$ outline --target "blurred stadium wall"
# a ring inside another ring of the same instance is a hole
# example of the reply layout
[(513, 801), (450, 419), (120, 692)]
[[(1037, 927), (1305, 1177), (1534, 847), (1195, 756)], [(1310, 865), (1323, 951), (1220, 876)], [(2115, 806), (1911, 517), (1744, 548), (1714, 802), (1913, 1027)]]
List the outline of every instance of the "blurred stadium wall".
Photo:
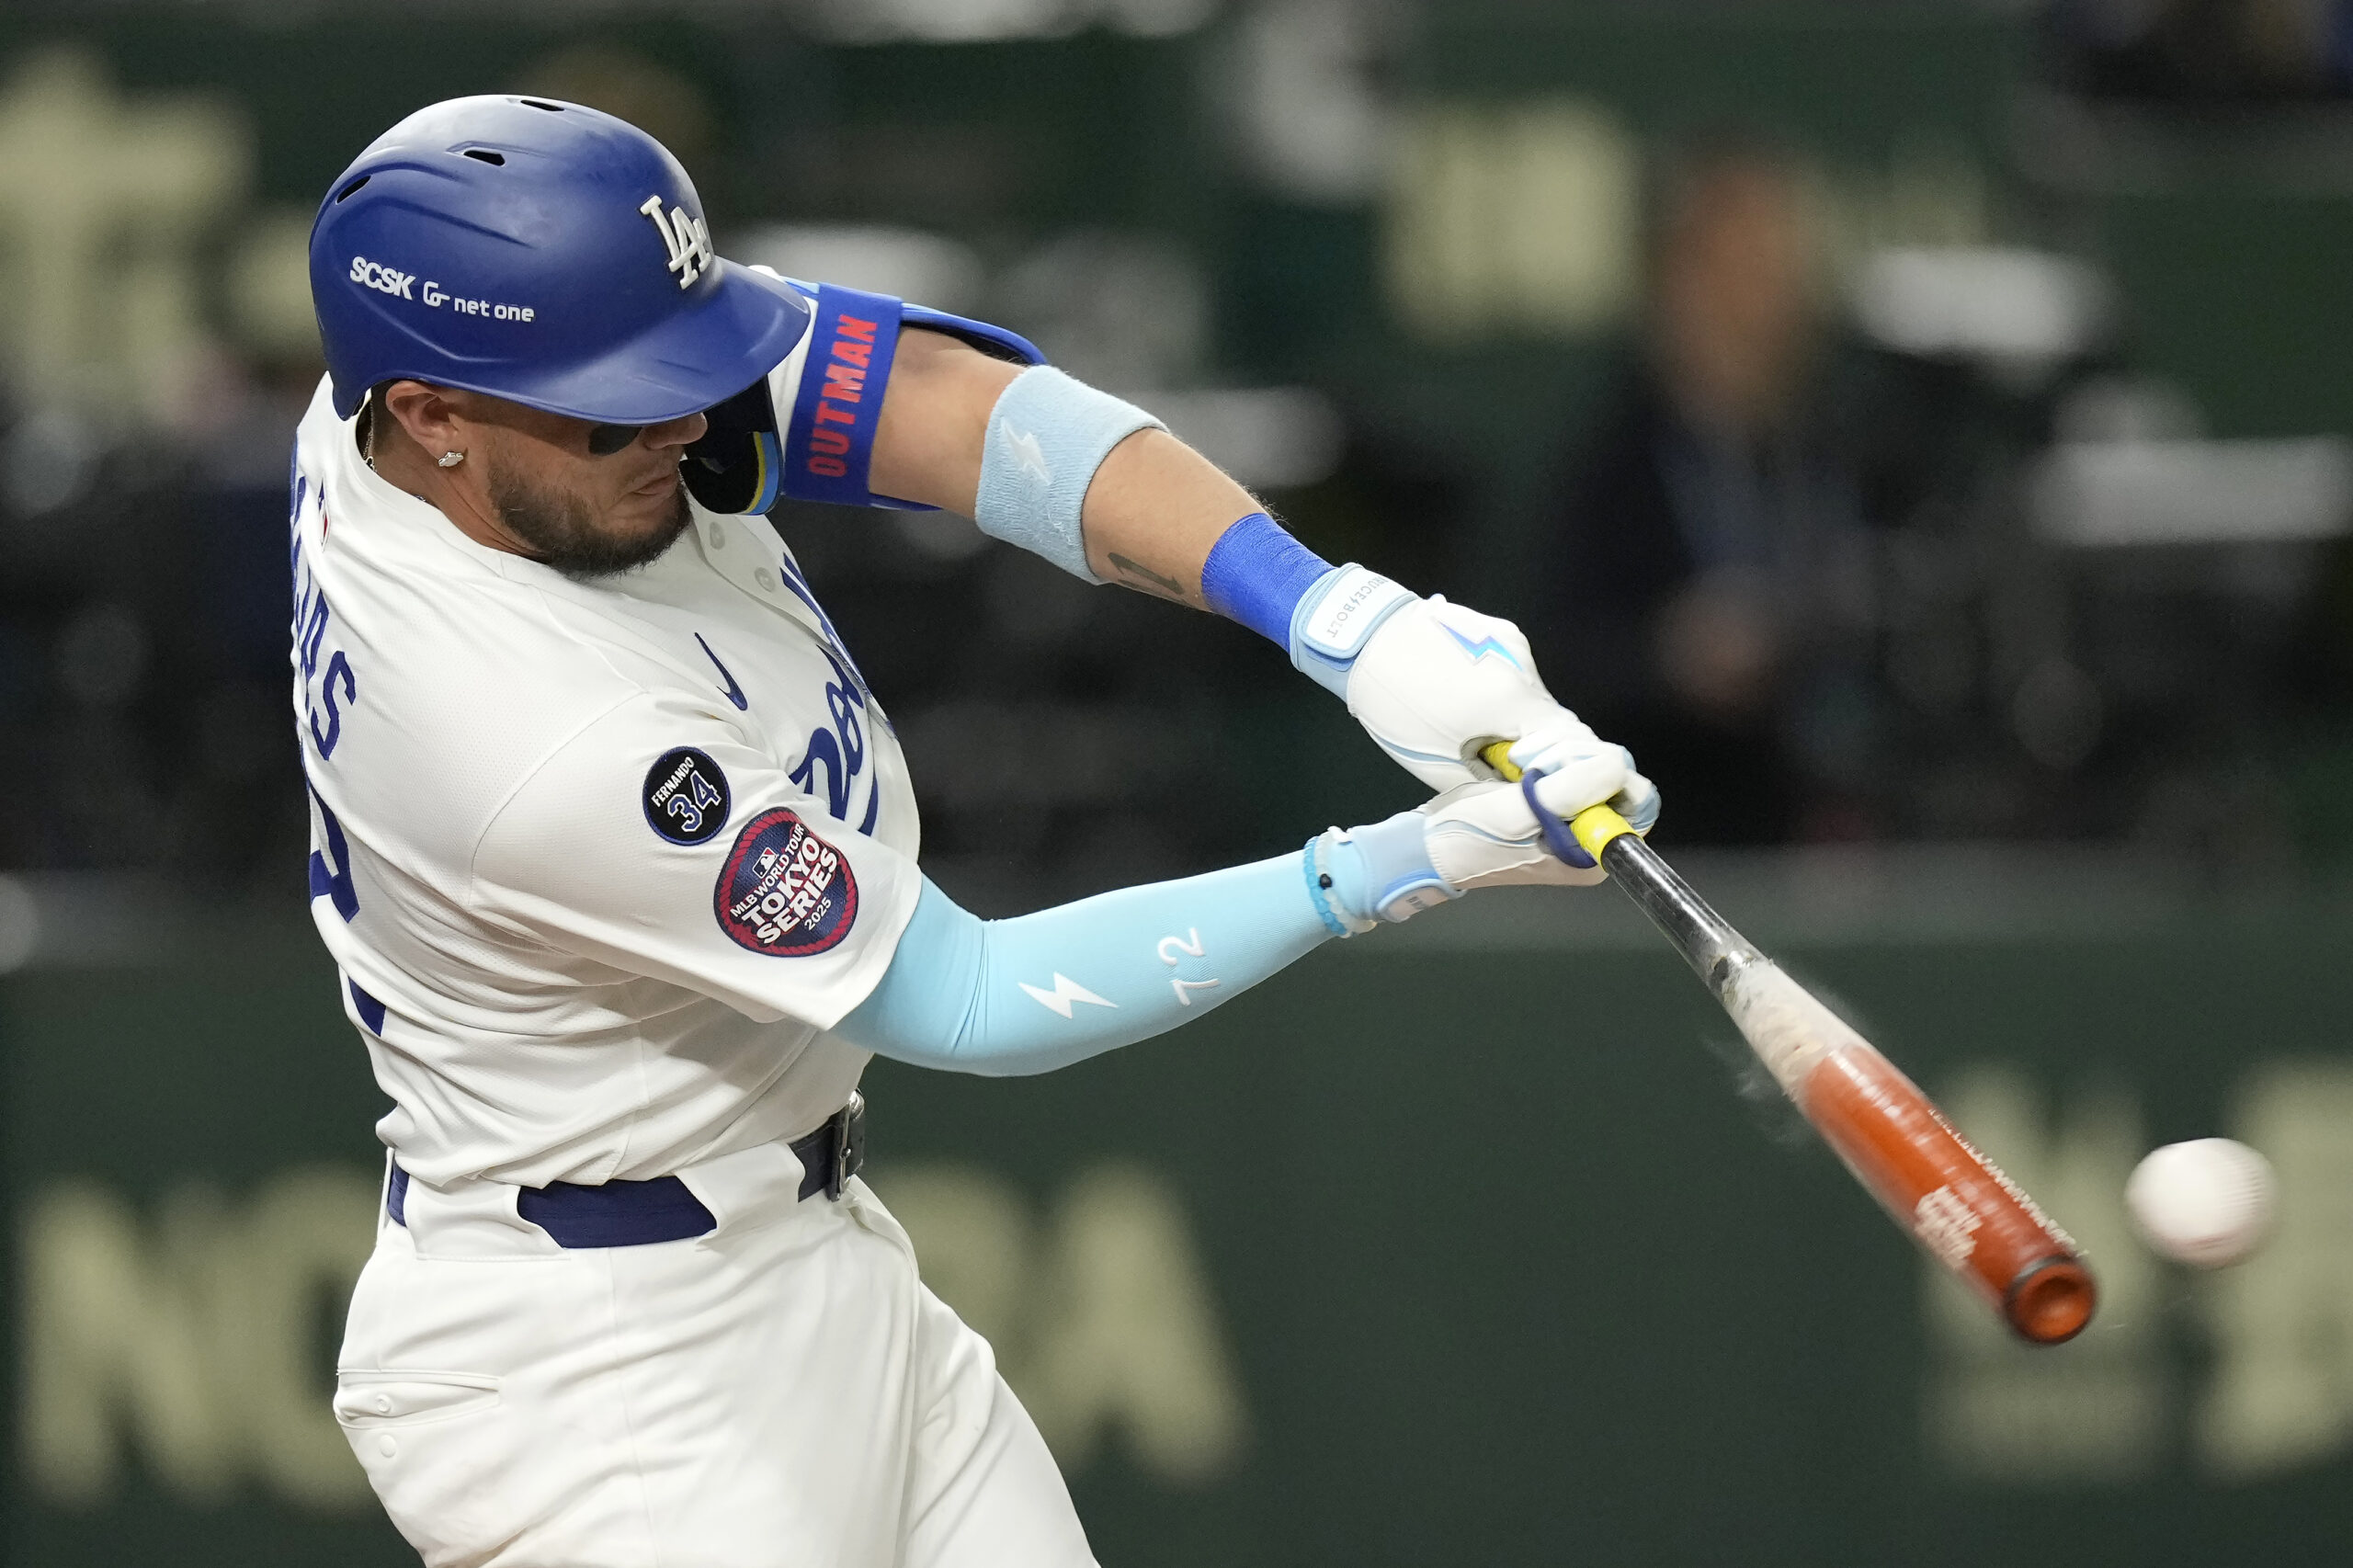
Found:
[[(1115, 1563), (1711, 1562), (1897, 1562), (1960, 1567), (2040, 1552), (2134, 1564), (2333, 1561), (2353, 1526), (2353, 1068), (2337, 974), (2343, 907), (2220, 907), (2175, 871), (2037, 853), (1918, 851), (1691, 857), (1694, 878), (1859, 1021), (2091, 1250), (2107, 1296), (2093, 1329), (2060, 1350), (2026, 1350), (1915, 1255), (1779, 1103), (1745, 1091), (1737, 1038), (1620, 899), (1495, 896), (1327, 953), (1172, 1040), (1038, 1080), (974, 1081), (877, 1065), (873, 1184), (915, 1234), (932, 1285), (991, 1338), (1064, 1464), (1102, 1560)], [(0, 985), (16, 1379), (8, 1561), (33, 1565), (413, 1562), (377, 1512), (324, 1403), (343, 1299), (369, 1245), (382, 1165), (367, 1128), (381, 1108), (337, 1007), (333, 974), (303, 928), (174, 925), (158, 907), (74, 911), (35, 900), (78, 939)], [(2267, 1150), (2283, 1186), (2279, 1233), (2243, 1269), (2195, 1279), (2154, 1264), (2125, 1231), (2122, 1182), (2151, 1143), (2219, 1131)]]

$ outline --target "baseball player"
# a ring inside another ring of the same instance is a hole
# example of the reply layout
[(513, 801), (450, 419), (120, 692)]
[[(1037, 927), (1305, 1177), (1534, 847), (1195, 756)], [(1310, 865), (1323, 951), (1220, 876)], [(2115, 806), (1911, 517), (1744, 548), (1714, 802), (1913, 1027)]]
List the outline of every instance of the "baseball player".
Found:
[[(291, 479), (295, 714), (313, 809), (312, 905), (391, 1109), (378, 1128), (391, 1153), (379, 1243), (353, 1296), (334, 1408), (391, 1517), (429, 1563), (552, 1567), (1091, 1563), (1052, 1460), (980, 1340), (922, 1286), (905, 1235), (861, 1180), (859, 1077), (870, 1055), (982, 1074), (1040, 1072), (1167, 1030), (1320, 946), (1494, 882), (1597, 881), (1546, 851), (1542, 824), (1608, 798), (1646, 826), (1656, 792), (1543, 690), (1516, 629), (1313, 555), (1145, 413), (1061, 375), (1015, 335), (881, 296), (743, 269), (714, 256), (692, 184), (651, 137), (585, 107), (479, 97), (429, 107), (385, 132), (327, 191), (311, 238), (312, 282), (330, 372), (299, 428)], [(1089, 580), (1132, 580), (1259, 629), (1350, 707), (1381, 747), (1440, 792), (1423, 808), (1251, 865), (991, 923), (964, 913), (920, 874), (915, 801), (889, 720), (764, 513), (780, 495), (951, 510)], [(1529, 778), (1503, 784), (1475, 756), (1501, 738)]]

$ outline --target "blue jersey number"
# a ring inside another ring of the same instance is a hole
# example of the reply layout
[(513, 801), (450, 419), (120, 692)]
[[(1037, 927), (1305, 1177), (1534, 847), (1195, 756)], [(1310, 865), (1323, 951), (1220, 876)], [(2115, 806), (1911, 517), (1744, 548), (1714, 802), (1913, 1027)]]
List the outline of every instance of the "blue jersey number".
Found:
[[(828, 811), (836, 818), (847, 822), (855, 785), (868, 760), (867, 737), (863, 718), (868, 706), (860, 684), (831, 648), (822, 651), (834, 670), (835, 679), (824, 686), (824, 693), (831, 725), (812, 732), (803, 758), (789, 777), (813, 797), (818, 792), (817, 775), (822, 767)], [(879, 812), (879, 778), (870, 786), (867, 812), (858, 831), (870, 834)]]
[(353, 878), (347, 842), (338, 819), (313, 787), (310, 793), (319, 812), (325, 836), (325, 850), (313, 850), (308, 860), (310, 898), (328, 897), (341, 918), (347, 923), (354, 919), (360, 909)]

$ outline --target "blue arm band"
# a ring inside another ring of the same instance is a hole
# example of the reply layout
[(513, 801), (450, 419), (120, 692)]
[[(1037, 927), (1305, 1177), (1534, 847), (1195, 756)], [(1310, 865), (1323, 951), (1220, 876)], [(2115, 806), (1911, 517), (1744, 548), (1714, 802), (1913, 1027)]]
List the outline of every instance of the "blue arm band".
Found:
[(878, 988), (834, 1031), (850, 1043), (899, 1062), (993, 1076), (1046, 1072), (1173, 1029), (1289, 965), (1336, 934), (1302, 878), (1302, 857), (1295, 854), (1192, 878), (1118, 891), (1017, 918), (986, 923), (964, 911), (926, 880), (915, 912)]
[(896, 298), (827, 284), (817, 285), (798, 390), (781, 439), (785, 463), (780, 488), (790, 498), (861, 506), (877, 504), (868, 486), (871, 451), (897, 344), (903, 305)]
[(1265, 512), (1255, 512), (1237, 520), (1220, 536), (1205, 561), (1201, 575), (1202, 596), (1211, 611), (1248, 627), (1280, 646), (1289, 647), (1293, 613), (1313, 585), (1331, 571), (1331, 565), (1301, 544)]
[(1139, 429), (1165, 427), (1150, 414), (1047, 366), (1036, 366), (1018, 374), (999, 397), (987, 422), (974, 519), (983, 531), (1038, 555), (1088, 583), (1100, 583), (1086, 564), (1081, 522), (1084, 499), (1096, 472), (1116, 445)]
[[(915, 510), (933, 508), (870, 493), (869, 485), (872, 449), (903, 325), (952, 335), (991, 357), (1033, 365), (1042, 363), (1043, 354), (1016, 333), (883, 295), (832, 284), (787, 279), (812, 300), (812, 315), (796, 392), (779, 434), (767, 437), (780, 448), (781, 472), (764, 493), (756, 487), (749, 502), (712, 509), (764, 513), (775, 501), (777, 488), (791, 499)], [(764, 446), (756, 454), (764, 461), (769, 454)]]

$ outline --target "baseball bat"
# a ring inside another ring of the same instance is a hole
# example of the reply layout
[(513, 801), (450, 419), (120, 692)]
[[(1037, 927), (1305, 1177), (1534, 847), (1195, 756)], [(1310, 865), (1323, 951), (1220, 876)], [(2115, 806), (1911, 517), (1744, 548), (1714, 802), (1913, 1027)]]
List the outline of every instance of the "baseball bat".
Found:
[[(1860, 1183), (1932, 1259), (1990, 1303), (2018, 1337), (2034, 1344), (2060, 1344), (2082, 1331), (2096, 1310), (2097, 1284), (2075, 1243), (2022, 1189), (1970, 1143), (1900, 1070), (1740, 935), (1606, 803), (1583, 811), (1568, 824), (1576, 841), (1651, 919), (1714, 994), (1782, 1089)], [(1520, 779), (1500, 742), (1481, 754), (1505, 779)]]

